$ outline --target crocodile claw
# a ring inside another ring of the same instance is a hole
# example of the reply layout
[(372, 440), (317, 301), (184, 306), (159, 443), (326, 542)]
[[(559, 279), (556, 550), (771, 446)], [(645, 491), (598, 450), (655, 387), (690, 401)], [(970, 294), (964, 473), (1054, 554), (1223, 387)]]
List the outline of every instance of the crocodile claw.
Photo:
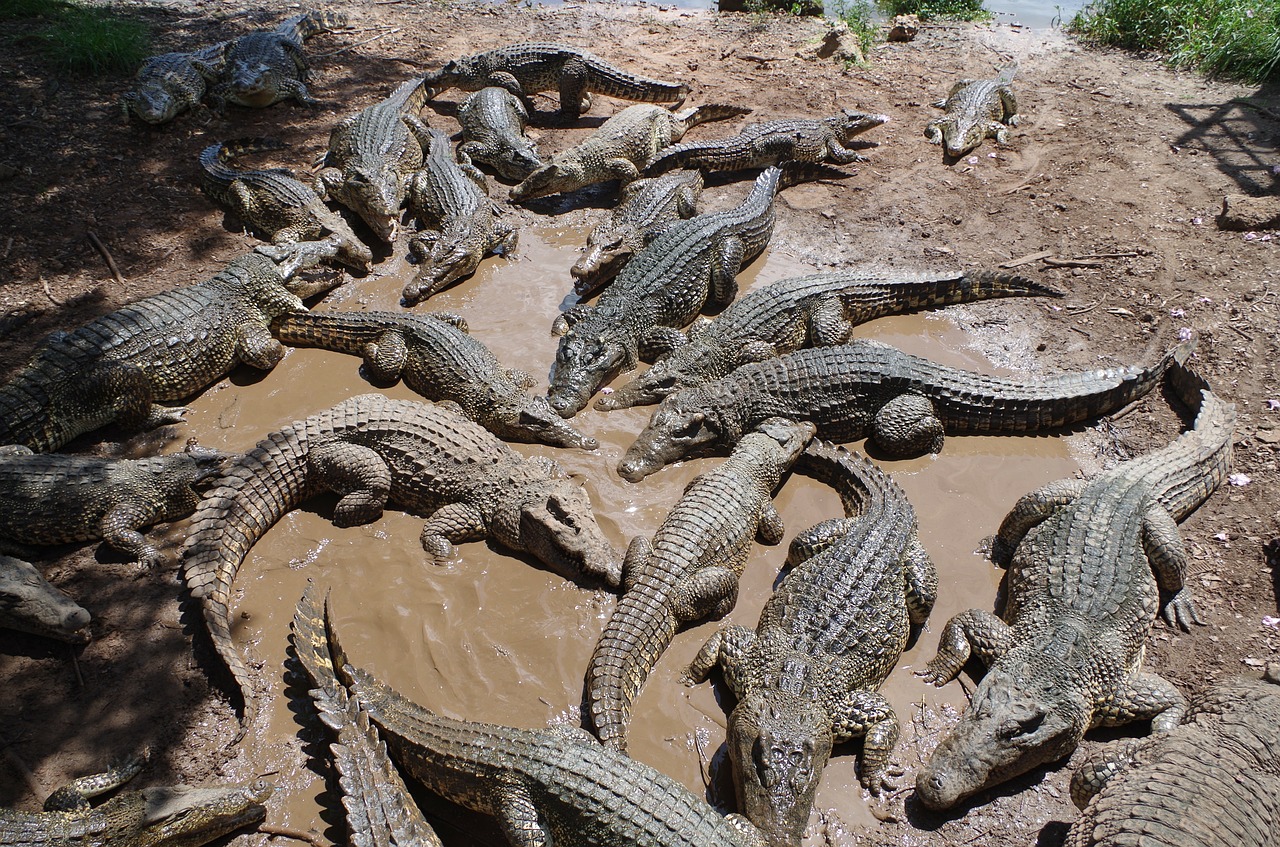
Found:
[(1171, 627), (1177, 627), (1189, 633), (1192, 623), (1203, 626), (1207, 623), (1201, 619), (1194, 601), (1187, 588), (1183, 588), (1176, 593), (1166, 605), (1162, 613), (1167, 624)]

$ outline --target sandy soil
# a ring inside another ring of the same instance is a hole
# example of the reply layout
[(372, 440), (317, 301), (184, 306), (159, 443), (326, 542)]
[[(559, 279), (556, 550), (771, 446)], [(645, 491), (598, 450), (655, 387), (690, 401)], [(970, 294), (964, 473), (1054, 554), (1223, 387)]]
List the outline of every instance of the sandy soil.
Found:
[[(821, 267), (874, 259), (896, 265), (993, 266), (1044, 253), (1018, 268), (1070, 293), (1058, 304), (1010, 301), (998, 311), (960, 311), (960, 322), (995, 362), (1036, 372), (1133, 362), (1157, 333), (1188, 326), (1200, 335), (1198, 361), (1217, 389), (1237, 405), (1236, 483), (1221, 490), (1181, 527), (1195, 564), (1193, 583), (1210, 625), (1186, 635), (1156, 624), (1146, 661), (1186, 691), (1276, 657), (1279, 646), (1275, 569), (1266, 543), (1280, 532), (1276, 477), (1280, 419), (1275, 329), (1280, 297), (1280, 237), (1219, 231), (1213, 220), (1224, 194), (1274, 191), (1280, 126), (1273, 118), (1280, 93), (1175, 74), (1144, 58), (1082, 49), (1059, 35), (1003, 26), (928, 26), (913, 43), (879, 46), (867, 67), (845, 67), (809, 55), (823, 32), (819, 21), (600, 5), (536, 9), (407, 2), (335, 5), (351, 12), (356, 29), (311, 41), (318, 112), (285, 103), (264, 111), (186, 115), (159, 130), (123, 125), (115, 105), (125, 79), (65, 80), (49, 75), (26, 40), (0, 54), (0, 327), (0, 367), (11, 373), (47, 332), (77, 325), (131, 300), (207, 277), (254, 243), (195, 189), (196, 155), (213, 140), (268, 133), (282, 138), (299, 170), (322, 153), (334, 122), (378, 99), (403, 79), (454, 57), (516, 39), (560, 40), (585, 46), (625, 67), (692, 84), (691, 102), (749, 103), (759, 118), (826, 115), (843, 106), (888, 113), (894, 120), (866, 137), (881, 143), (851, 180), (798, 187), (784, 194), (772, 250)], [(207, 681), (208, 652), (180, 604), (176, 565), (149, 573), (92, 548), (51, 551), (39, 562), (49, 578), (96, 612), (95, 640), (81, 651), (13, 633), (0, 633), (1, 804), (30, 808), (61, 781), (145, 744), (155, 753), (150, 778), (203, 782), (221, 774), (234, 719), (223, 695)], [(1055, 768), (1009, 787), (954, 816), (923, 816), (910, 804), (872, 832), (823, 827), (812, 838), (842, 844), (1058, 843), (1074, 813), (1064, 794), (1068, 768)], [(1024, 120), (1004, 147), (989, 141), (960, 162), (946, 163), (920, 132), (954, 79), (986, 75), (1012, 58), (1021, 63), (1016, 87)], [(288, 5), (173, 2), (129, 6), (156, 27), (158, 50), (193, 48), (280, 20)], [(1071, 439), (1081, 465), (1094, 470), (1168, 442), (1179, 424), (1158, 396)], [(550, 230), (587, 225), (601, 215), (608, 195), (590, 192), (585, 206), (513, 211), (519, 226)], [(603, 97), (578, 129), (538, 128), (544, 153), (569, 147), (618, 105)], [(147, 439), (75, 445), (79, 449), (134, 455), (147, 451)], [(125, 281), (115, 282), (89, 240), (90, 231), (107, 247)], [(433, 123), (452, 127), (452, 92), (426, 112)], [(1237, 97), (1254, 97), (1270, 114), (1235, 103)]]

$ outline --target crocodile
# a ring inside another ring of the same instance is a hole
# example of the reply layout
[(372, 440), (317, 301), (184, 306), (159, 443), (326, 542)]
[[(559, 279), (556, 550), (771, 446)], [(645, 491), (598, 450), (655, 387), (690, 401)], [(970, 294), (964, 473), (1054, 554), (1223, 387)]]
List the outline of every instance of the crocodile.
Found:
[(620, 568), (610, 545), (596, 523), (586, 491), (548, 459), (526, 459), (453, 408), (362, 394), (271, 434), (241, 458), (229, 465), (194, 515), (183, 552), (186, 584), (199, 604), (218, 655), (228, 667), (244, 705), (241, 734), (254, 720), (257, 704), (247, 694), (249, 672), (232, 643), (230, 609), (233, 582), (251, 547), (279, 518), (312, 497), (328, 491), (340, 495), (332, 519), (339, 528), (378, 520), (387, 504), (428, 517), (421, 534), (422, 547), (433, 560), (444, 562), (456, 556), (455, 543), (492, 538), (511, 550), (526, 553), (568, 577), (618, 584)]
[(1152, 733), (1167, 733), (1180, 723), (1186, 708), (1182, 695), (1167, 681), (1142, 667), (1145, 645), (1164, 594), (1163, 619), (1185, 630), (1201, 621), (1186, 579), (1187, 555), (1176, 524), (1209, 497), (1230, 471), (1235, 408), (1217, 397), (1197, 374), (1180, 364), (1168, 370), (1173, 393), (1197, 411), (1194, 427), (1165, 447), (1123, 463), (1089, 480), (1064, 479), (1023, 496), (1000, 524), (991, 558), (1008, 567), (1004, 620), (977, 608), (954, 616), (941, 634), (938, 652), (921, 675), (938, 686), (955, 678), (971, 656), (988, 667), (966, 710), (918, 773), (915, 796), (929, 809), (947, 809), (985, 789), (1072, 753), (1088, 729), (1150, 719)]
[(775, 221), (774, 198), (780, 189), (802, 179), (832, 175), (830, 171), (804, 166), (797, 168), (768, 168), (759, 175), (747, 196), (736, 208), (673, 222), (629, 263), (593, 307), (579, 304), (557, 318), (552, 330), (562, 334), (551, 373), (549, 399), (554, 410), (569, 418), (582, 409), (601, 385), (624, 370), (634, 369), (643, 354), (650, 357), (672, 346), (671, 337), (681, 335), (675, 327), (686, 326), (705, 306), (724, 307), (736, 297), (736, 276), (742, 266), (761, 254), (770, 239)]
[(322, 197), (330, 198), (353, 210), (383, 242), (395, 242), (399, 229), (400, 208), (406, 200), (409, 176), (422, 166), (428, 128), (418, 115), (427, 97), (420, 77), (403, 83), (387, 98), (342, 121), (331, 132), (323, 168), (317, 176), (316, 191)]
[(458, 120), (461, 126), (463, 140), (458, 149), (473, 161), (490, 166), (504, 179), (519, 181), (544, 165), (535, 142), (526, 136), (525, 130), (529, 117), (524, 105), (520, 99), (504, 88), (491, 86), (482, 89), (469, 96), (458, 109)]
[(614, 180), (629, 183), (639, 178), (642, 170), (658, 153), (681, 139), (688, 130), (700, 124), (749, 114), (753, 110), (745, 107), (718, 105), (703, 105), (675, 113), (657, 105), (639, 104), (628, 107), (610, 118), (582, 142), (558, 154), (548, 163), (532, 173), (510, 191), (512, 201), (521, 202), (559, 193), (565, 193), (594, 184)]
[(222, 43), (196, 52), (171, 52), (147, 58), (136, 74), (132, 88), (121, 97), (121, 109), (127, 120), (130, 115), (147, 124), (158, 125), (172, 120), (185, 111), (198, 107), (206, 92), (208, 80), (200, 71), (208, 68), (208, 63), (216, 61), (226, 47)]
[(1275, 844), (1280, 837), (1280, 820), (1275, 810), (1280, 807), (1280, 666), (1271, 663), (1261, 676), (1240, 676), (1223, 681), (1193, 699), (1183, 723), (1166, 734), (1118, 742), (1089, 757), (1072, 778), (1072, 797), (1084, 811), (1067, 836), (1067, 847), (1116, 847), (1139, 844), (1155, 847), (1234, 847)]
[(589, 732), (569, 725), (526, 729), (456, 719), (437, 714), (409, 700), (365, 670), (350, 665), (331, 622), (327, 620), (331, 651), (341, 679), (378, 728), (400, 768), (433, 793), (474, 811), (494, 817), (512, 847), (617, 847), (624, 844), (639, 847), (766, 847), (757, 830), (738, 815), (723, 816), (681, 784), (653, 768), (598, 743)]
[(605, 746), (624, 752), (633, 704), (651, 671), (681, 626), (728, 614), (736, 606), (738, 586), (754, 537), (772, 545), (782, 540), (783, 523), (771, 500), (773, 491), (815, 432), (812, 424), (771, 418), (741, 440), (725, 463), (693, 479), (651, 540), (639, 535), (632, 540), (624, 560), (622, 575), (623, 593), (595, 648), (586, 677), (586, 704), (596, 733)]
[(900, 487), (870, 461), (835, 445), (814, 440), (797, 461), (796, 470), (828, 484), (839, 493), (847, 518), (821, 522), (793, 539), (781, 582), (765, 605), (755, 631), (741, 626), (723, 626), (703, 647), (687, 670), (686, 683), (702, 682), (718, 664), (737, 702), (729, 717), (727, 745), (740, 807), (773, 847), (798, 847), (833, 745), (864, 737), (859, 779), (874, 795), (889, 786), (886, 767), (901, 730), (895, 712), (878, 690), (901, 655), (913, 627), (923, 626), (937, 595), (937, 574), (920, 542), (914, 510)]
[(106, 545), (151, 568), (163, 562), (163, 556), (138, 529), (184, 517), (194, 512), (201, 498), (198, 488), (218, 474), (230, 455), (190, 443), (184, 452), (133, 460), (57, 454), (32, 454), (27, 448), (16, 445), (0, 448), (0, 545), (51, 545), (103, 539)]
[(738, 135), (726, 138), (672, 145), (655, 157), (645, 170), (650, 175), (659, 174), (675, 168), (699, 168), (710, 171), (720, 171), (758, 168), (790, 162), (846, 164), (869, 160), (848, 147), (856, 136), (889, 121), (889, 116), (844, 109), (841, 114), (822, 119), (787, 119), (747, 125)]
[(985, 138), (994, 137), (999, 144), (1008, 142), (1008, 127), (1017, 127), (1019, 120), (1016, 98), (1012, 89), (1012, 84), (1017, 65), (1012, 65), (1001, 70), (994, 79), (984, 80), (967, 79), (956, 82), (946, 98), (933, 105), (946, 110), (944, 115), (929, 122), (924, 133), (931, 144), (942, 144), (947, 155), (958, 158), (979, 145)]
[(57, 845), (76, 845), (80, 847), (199, 847), (243, 827), (260, 822), (266, 817), (264, 802), (275, 790), (269, 782), (260, 779), (250, 784), (196, 788), (184, 785), (158, 786), (122, 792), (94, 807), (89, 800), (121, 786), (140, 773), (144, 762), (136, 756), (104, 772), (76, 779), (54, 792), (46, 800), (42, 812), (26, 812), (0, 808), (0, 843), (10, 847), (53, 847)]
[(775, 416), (814, 421), (822, 438), (843, 442), (869, 437), (887, 456), (906, 457), (941, 451), (945, 433), (1024, 433), (1072, 425), (1119, 409), (1150, 391), (1175, 359), (1184, 362), (1194, 349), (1194, 341), (1181, 342), (1152, 365), (1092, 370), (1026, 380), (990, 376), (948, 367), (872, 341), (855, 341), (845, 345), (806, 349), (740, 367), (724, 378), (676, 392), (663, 400), (618, 467), (619, 475), (635, 483), (674, 461), (731, 446), (762, 419)]
[(570, 270), (574, 283), (574, 292), (580, 297), (593, 296), (618, 274), (629, 259), (640, 251), (670, 223), (694, 216), (704, 182), (699, 171), (679, 170), (658, 177), (637, 179), (623, 187), (619, 203), (612, 211), (608, 220), (595, 227), (589, 235), (586, 251)]
[(666, 82), (636, 75), (616, 67), (587, 51), (563, 44), (540, 42), (521, 42), (450, 61), (439, 70), (427, 75), (426, 82), (434, 97), (451, 86), (469, 92), (492, 86), (504, 88), (522, 100), (529, 115), (535, 112), (528, 97), (534, 93), (555, 89), (559, 94), (561, 116), (574, 120), (590, 108), (593, 92), (623, 100), (680, 105), (689, 94), (687, 84)]
[(310, 694), (321, 722), (330, 729), (334, 737), (329, 749), (336, 767), (347, 821), (348, 843), (356, 847), (441, 847), (440, 839), (422, 814), (387, 752), (386, 746), (366, 713), (338, 679), (329, 646), (327, 596), (322, 610), (313, 595), (315, 585), (310, 584), (296, 608), (291, 627), (291, 639), (295, 655), (309, 680)]
[(269, 326), (275, 316), (304, 308), (302, 300), (333, 288), (342, 280), (294, 280), (297, 271), (336, 254), (336, 246), (326, 241), (305, 243), (258, 248), (272, 253), (272, 257), (256, 252), (237, 258), (209, 280), (138, 300), (72, 331), (57, 331), (48, 336), (21, 371), (0, 389), (0, 444), (21, 444), (39, 452), (55, 450), (77, 436), (114, 422), (128, 430), (180, 422), (185, 409), (154, 404), (188, 398), (217, 381), (241, 363), (269, 371), (284, 355), (284, 347), (270, 335)]
[(85, 644), (91, 639), (88, 630), (91, 619), (90, 613), (48, 582), (31, 563), (10, 556), (0, 555), (0, 628), (15, 630), (75, 644)]
[(741, 365), (764, 360), (808, 346), (830, 346), (849, 342), (852, 327), (881, 316), (933, 307), (1002, 297), (1025, 296), (1061, 297), (1062, 293), (1023, 277), (996, 271), (960, 271), (952, 272), (902, 271), (871, 264), (836, 271), (786, 279), (752, 290), (724, 310), (715, 320), (696, 322), (669, 356), (659, 360), (647, 371), (596, 402), (596, 408), (605, 410), (657, 403), (673, 392), (723, 377)]
[(411, 306), (474, 272), (485, 255), (494, 251), (508, 256), (517, 247), (518, 233), (511, 226), (498, 220), (499, 210), (490, 199), (484, 176), (462, 152), (454, 159), (448, 135), (432, 128), (429, 132), (424, 168), (409, 177), (410, 210), (430, 227), (410, 239), (409, 248), (421, 267), (414, 278), (406, 285), (402, 294), (404, 304)]
[(363, 358), (365, 373), (376, 384), (389, 385), (400, 379), (412, 390), (432, 401), (455, 401), (464, 414), (501, 438), (591, 450), (598, 446), (596, 439), (581, 434), (551, 409), (546, 398), (526, 393), (535, 381), (525, 372), (503, 368), (489, 348), (467, 333), (466, 322), (456, 315), (394, 312), (303, 312), (282, 315), (272, 327), (278, 340), (292, 346), (317, 347)]
[(205, 148), (200, 157), (202, 173), (201, 186), (206, 195), (228, 210), (247, 226), (264, 234), (268, 240), (277, 245), (319, 240), (328, 231), (339, 248), (336, 259), (356, 272), (370, 272), (373, 259), (372, 251), (359, 239), (340, 215), (329, 209), (311, 187), (299, 181), (286, 169), (238, 170), (227, 164), (239, 154), (283, 149), (283, 144), (272, 138), (246, 138), (228, 142), (219, 142)]
[(304, 40), (322, 32), (328, 32), (347, 25), (346, 14), (313, 10), (289, 17), (272, 30), (255, 31), (226, 42), (220, 55), (214, 60), (206, 59), (197, 63), (206, 75), (215, 76), (219, 81), (210, 88), (209, 97), (219, 109), (227, 102), (246, 107), (262, 108), (290, 98), (314, 109), (320, 105), (307, 90), (308, 64), (302, 48)]

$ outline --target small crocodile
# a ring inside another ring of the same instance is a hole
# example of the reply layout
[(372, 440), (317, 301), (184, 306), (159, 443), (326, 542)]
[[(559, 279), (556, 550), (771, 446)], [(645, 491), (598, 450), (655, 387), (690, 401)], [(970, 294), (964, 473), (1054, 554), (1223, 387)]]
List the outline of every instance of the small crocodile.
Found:
[(701, 172), (680, 170), (654, 178), (642, 178), (628, 184), (622, 189), (620, 202), (612, 211), (608, 220), (595, 227), (589, 236), (586, 251), (570, 270), (574, 283), (574, 292), (580, 297), (592, 296), (617, 275), (629, 259), (639, 252), (669, 224), (693, 216), (703, 187)]
[(1186, 577), (1187, 554), (1176, 525), (1208, 497), (1229, 474), (1236, 408), (1215, 396), (1200, 377), (1180, 364), (1168, 369), (1173, 392), (1198, 411), (1194, 426), (1166, 447), (1125, 462), (1091, 480), (1065, 479), (1023, 496), (1002, 522), (993, 545), (993, 558), (1008, 566), (1004, 620), (977, 608), (954, 616), (942, 632), (938, 652), (922, 675), (938, 686), (954, 678), (972, 656), (990, 667), (971, 697), (968, 709), (918, 773), (915, 796), (930, 809), (946, 809), (985, 789), (1070, 754), (1090, 728), (1150, 719), (1153, 733), (1166, 733), (1181, 723), (1186, 701), (1169, 682), (1142, 667), (1145, 645), (1164, 593), (1164, 620), (1185, 629), (1200, 620)]
[(228, 142), (219, 142), (205, 148), (200, 157), (202, 173), (201, 186), (206, 195), (228, 210), (247, 226), (264, 234), (266, 239), (277, 245), (319, 240), (328, 231), (339, 248), (336, 259), (355, 271), (365, 273), (370, 271), (373, 259), (372, 252), (355, 234), (343, 218), (328, 208), (312, 188), (299, 181), (286, 169), (237, 170), (228, 165), (237, 155), (283, 149), (283, 143), (271, 138), (246, 138)]
[(800, 458), (795, 469), (831, 485), (840, 495), (847, 517), (821, 522), (793, 539), (783, 580), (765, 606), (755, 631), (739, 626), (725, 626), (707, 642), (688, 669), (687, 682), (703, 681), (717, 664), (738, 701), (729, 718), (728, 747), (740, 807), (773, 847), (798, 847), (832, 746), (864, 737), (859, 779), (874, 795), (887, 786), (886, 767), (901, 730), (895, 712), (878, 690), (901, 655), (912, 628), (924, 624), (937, 594), (937, 574), (919, 540), (915, 512), (900, 487), (870, 461), (829, 443), (813, 441)]
[(78, 847), (199, 847), (235, 830), (264, 820), (266, 812), (263, 804), (274, 791), (272, 784), (260, 779), (249, 785), (198, 788), (181, 785), (152, 787), (120, 793), (95, 807), (89, 801), (128, 782), (141, 771), (144, 762), (136, 757), (105, 772), (74, 780), (48, 797), (41, 812), (25, 812), (0, 808), (0, 843), (10, 847), (56, 847), (69, 844)]
[(784, 527), (771, 499), (774, 489), (813, 435), (814, 425), (772, 418), (744, 437), (722, 465), (694, 478), (650, 541), (642, 535), (632, 539), (621, 571), (623, 593), (595, 649), (586, 677), (586, 702), (595, 731), (605, 746), (624, 752), (632, 706), (654, 666), (681, 627), (711, 617), (722, 617), (736, 606), (739, 581), (754, 537), (773, 545), (782, 539)]
[(258, 248), (273, 253), (274, 259), (256, 252), (238, 258), (209, 280), (138, 300), (74, 330), (53, 332), (12, 380), (0, 388), (0, 444), (21, 444), (39, 452), (54, 451), (75, 437), (111, 423), (132, 429), (179, 422), (185, 410), (153, 404), (186, 399), (217, 381), (242, 363), (267, 371), (284, 355), (284, 347), (269, 334), (270, 322), (279, 315), (304, 308), (302, 300), (335, 287), (340, 281), (292, 279), (298, 270), (335, 255), (338, 247), (326, 241)]
[(967, 79), (956, 82), (947, 97), (933, 105), (946, 110), (944, 115), (929, 122), (924, 133), (930, 143), (943, 145), (945, 153), (951, 157), (960, 157), (979, 145), (985, 138), (994, 137), (999, 144), (1007, 143), (1008, 137), (1007, 127), (1018, 126), (1017, 101), (1011, 86), (1017, 66), (1013, 65), (1002, 69), (994, 79), (984, 80)]
[(876, 265), (865, 265), (839, 271), (785, 279), (751, 291), (725, 309), (715, 320), (696, 322), (669, 356), (659, 360), (647, 371), (596, 402), (596, 408), (605, 410), (657, 403), (673, 392), (726, 376), (741, 365), (764, 360), (808, 346), (831, 346), (848, 342), (853, 327), (877, 317), (945, 305), (1014, 296), (1062, 296), (1060, 292), (1020, 276), (995, 271), (917, 272), (896, 270)]
[(472, 92), (491, 86), (503, 87), (521, 99), (530, 115), (534, 112), (528, 96), (541, 91), (558, 90), (561, 112), (564, 117), (575, 118), (590, 108), (592, 92), (620, 99), (640, 102), (681, 104), (688, 95), (689, 86), (642, 77), (623, 70), (584, 50), (558, 43), (522, 42), (447, 62), (440, 70), (428, 75), (425, 83), (435, 95), (450, 87)]
[(388, 504), (428, 517), (421, 534), (422, 547), (434, 560), (445, 561), (456, 555), (455, 543), (492, 538), (510, 549), (525, 552), (567, 577), (618, 584), (619, 566), (610, 545), (596, 523), (586, 491), (548, 459), (525, 459), (471, 420), (445, 406), (393, 400), (377, 393), (357, 396), (269, 435), (227, 468), (194, 516), (184, 550), (185, 580), (199, 604), (217, 652), (230, 670), (244, 704), (242, 731), (254, 721), (257, 703), (246, 693), (250, 674), (232, 643), (230, 609), (233, 582), (251, 547), (279, 518), (312, 497), (328, 491), (341, 495), (332, 515), (336, 526), (349, 527), (379, 519)]
[(366, 713), (337, 678), (329, 645), (327, 596), (322, 610), (313, 596), (314, 585), (309, 584), (295, 611), (291, 628), (291, 640), (295, 655), (310, 681), (310, 693), (319, 718), (334, 734), (330, 749), (336, 768), (347, 820), (348, 844), (357, 847), (441, 847), (440, 839), (422, 814), (387, 752), (386, 747)]
[(430, 227), (410, 239), (409, 248), (421, 266), (415, 278), (405, 285), (402, 295), (404, 304), (411, 306), (474, 272), (483, 258), (491, 252), (510, 254), (517, 246), (518, 232), (498, 219), (499, 210), (490, 199), (484, 175), (462, 154), (454, 158), (448, 136), (440, 130), (430, 130), (424, 168), (411, 175), (409, 182), (410, 210)]
[(553, 194), (569, 192), (593, 184), (615, 180), (628, 183), (638, 179), (646, 165), (660, 152), (682, 138), (689, 129), (702, 123), (736, 117), (751, 113), (751, 108), (719, 105), (704, 105), (674, 113), (660, 106), (639, 104), (628, 107), (610, 118), (582, 142), (558, 154), (548, 163), (532, 173), (510, 191), (512, 201), (521, 202)]
[(503, 368), (489, 348), (468, 334), (465, 320), (453, 315), (394, 312), (303, 312), (282, 315), (272, 328), (279, 341), (292, 346), (315, 347), (363, 357), (366, 376), (377, 384), (389, 385), (400, 379), (412, 390), (432, 401), (455, 401), (464, 414), (501, 438), (591, 450), (598, 446), (596, 439), (583, 435), (553, 411), (545, 397), (528, 395), (527, 390), (535, 383), (532, 377), (521, 371)]
[(676, 781), (642, 763), (602, 745), (585, 730), (565, 725), (525, 730), (440, 716), (410, 701), (366, 671), (348, 664), (331, 621), (327, 621), (331, 651), (341, 679), (384, 736), (392, 756), (401, 768), (430, 791), (454, 803), (495, 818), (512, 847), (689, 847), (766, 847), (757, 830), (737, 814), (724, 817)]
[(290, 97), (313, 109), (319, 105), (307, 89), (308, 64), (303, 51), (304, 39), (345, 26), (348, 21), (344, 13), (309, 11), (287, 18), (273, 30), (255, 31), (226, 42), (220, 56), (215, 60), (206, 59), (196, 65), (205, 65), (204, 73), (219, 80), (209, 91), (210, 98), (219, 107), (228, 102), (251, 108), (263, 108)]
[(672, 223), (628, 264), (594, 306), (579, 305), (558, 317), (552, 331), (562, 333), (552, 370), (549, 397), (552, 407), (567, 418), (581, 410), (600, 386), (622, 371), (634, 369), (643, 355), (649, 357), (670, 349), (679, 327), (689, 324), (706, 305), (724, 307), (736, 297), (738, 270), (765, 250), (775, 222), (774, 199), (780, 189), (802, 179), (833, 175), (831, 170), (802, 166), (788, 169), (768, 168), (760, 174), (746, 197), (735, 209), (702, 215)]
[(1183, 723), (1166, 734), (1118, 742), (1097, 752), (1077, 770), (1072, 782), (1072, 798), (1084, 810), (1067, 835), (1066, 847), (1117, 847), (1140, 844), (1146, 847), (1237, 847), (1276, 844), (1280, 835), (1280, 733), (1280, 665), (1268, 665), (1262, 677), (1234, 677), (1215, 685), (1193, 700)]
[(208, 63), (215, 62), (225, 48), (222, 43), (192, 54), (188, 52), (172, 52), (147, 58), (138, 71), (132, 88), (121, 97), (121, 107), (126, 118), (131, 115), (147, 124), (158, 125), (172, 120), (183, 112), (198, 107), (206, 92), (208, 80), (200, 71), (208, 68)]
[(0, 554), (0, 628), (15, 630), (75, 644), (85, 644), (91, 639), (88, 630), (91, 619), (90, 613), (48, 582), (33, 565), (23, 560)]
[(398, 234), (400, 210), (406, 199), (409, 176), (421, 167), (428, 129), (418, 114), (427, 96), (420, 77), (404, 82), (387, 98), (342, 121), (331, 132), (323, 170), (317, 175), (316, 190), (320, 196), (331, 198), (355, 212), (385, 242), (392, 243)]
[(650, 175), (659, 174), (675, 168), (699, 168), (710, 171), (740, 170), (794, 162), (845, 164), (868, 161), (865, 157), (848, 147), (856, 136), (889, 121), (888, 115), (863, 113), (846, 109), (838, 115), (819, 120), (809, 119), (787, 119), (748, 125), (736, 136), (671, 146), (657, 156), (645, 170)]
[(988, 376), (944, 366), (876, 342), (856, 341), (846, 345), (806, 349), (738, 368), (725, 378), (676, 392), (664, 399), (617, 468), (621, 477), (634, 483), (680, 459), (731, 446), (762, 419), (775, 416), (814, 421), (822, 438), (843, 442), (869, 437), (889, 456), (911, 456), (940, 451), (945, 433), (1023, 433), (1067, 426), (1116, 410), (1151, 391), (1174, 360), (1185, 361), (1194, 348), (1194, 341), (1181, 343), (1152, 365), (1084, 371), (1028, 380)]
[(528, 113), (520, 99), (504, 88), (490, 86), (477, 91), (466, 99), (458, 109), (458, 120), (461, 126), (463, 140), (458, 150), (473, 161), (490, 166), (504, 179), (520, 181), (544, 165), (535, 143), (525, 135), (525, 128), (528, 122)]
[(229, 454), (189, 444), (184, 452), (135, 460), (118, 460), (61, 454), (32, 454), (27, 448), (14, 445), (0, 449), (0, 544), (51, 545), (103, 539), (106, 544), (148, 567), (158, 566), (163, 560), (162, 555), (138, 529), (184, 517), (196, 510), (201, 498), (198, 488), (218, 474)]

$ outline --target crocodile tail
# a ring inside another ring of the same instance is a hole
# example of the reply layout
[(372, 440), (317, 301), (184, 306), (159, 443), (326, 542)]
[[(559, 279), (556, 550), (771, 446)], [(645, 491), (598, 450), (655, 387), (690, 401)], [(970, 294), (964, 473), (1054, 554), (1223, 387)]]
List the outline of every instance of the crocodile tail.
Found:
[(226, 468), (191, 519), (189, 535), (183, 549), (183, 574), (191, 595), (198, 601), (214, 647), (231, 674), (243, 704), (241, 736), (251, 723), (256, 711), (256, 702), (247, 694), (250, 674), (231, 637), (230, 597), (233, 581), (251, 548), (281, 516), (296, 507), (307, 497), (307, 455), (309, 440), (301, 422), (265, 437), (258, 445)]
[(689, 85), (682, 83), (672, 83), (632, 73), (593, 56), (586, 63), (590, 90), (597, 91), (608, 96), (639, 102), (681, 104), (690, 93)]
[(946, 303), (957, 303), (1016, 296), (1061, 298), (1066, 295), (1060, 290), (1019, 275), (1001, 271), (983, 270), (965, 271), (960, 278), (960, 284), (950, 283), (949, 287), (958, 294), (957, 300), (947, 299)]
[(262, 152), (284, 149), (284, 144), (276, 139), (268, 137), (247, 137), (212, 144), (205, 148), (200, 155), (199, 161), (206, 178), (222, 185), (228, 185), (240, 176), (240, 172), (227, 165), (242, 154)]
[(346, 694), (337, 677), (328, 641), (323, 610), (316, 600), (314, 581), (308, 580), (307, 588), (296, 606), (291, 626), (291, 640), (296, 657), (309, 678), (314, 689), (311, 693), (324, 722), (335, 730), (340, 729), (331, 723), (332, 706), (341, 707), (346, 698)]
[(381, 332), (395, 327), (378, 327), (359, 323), (359, 316), (354, 314), (316, 313), (305, 311), (287, 313), (277, 318), (272, 325), (273, 335), (283, 344), (299, 347), (318, 348), (349, 355), (363, 356), (367, 345), (376, 339)]
[(332, 31), (346, 26), (349, 20), (345, 13), (328, 11), (310, 10), (288, 18), (277, 27), (277, 31), (295, 41), (300, 42), (320, 33)]
[(750, 114), (753, 110), (749, 107), (720, 104), (704, 104), (688, 110), (689, 114), (684, 119), (686, 131), (701, 124), (714, 121), (725, 120)]
[(1201, 504), (1217, 489), (1230, 473), (1233, 461), (1233, 439), (1236, 420), (1236, 407), (1215, 394), (1206, 380), (1183, 359), (1177, 359), (1169, 367), (1167, 374), (1172, 392), (1196, 413), (1193, 428), (1160, 452), (1192, 453), (1192, 458), (1162, 462), (1171, 471), (1160, 487), (1160, 501), (1176, 520), (1181, 520)]
[(1019, 67), (1019, 63), (1016, 60), (999, 71), (995, 80), (995, 82), (1006, 85), (1011, 84)]

